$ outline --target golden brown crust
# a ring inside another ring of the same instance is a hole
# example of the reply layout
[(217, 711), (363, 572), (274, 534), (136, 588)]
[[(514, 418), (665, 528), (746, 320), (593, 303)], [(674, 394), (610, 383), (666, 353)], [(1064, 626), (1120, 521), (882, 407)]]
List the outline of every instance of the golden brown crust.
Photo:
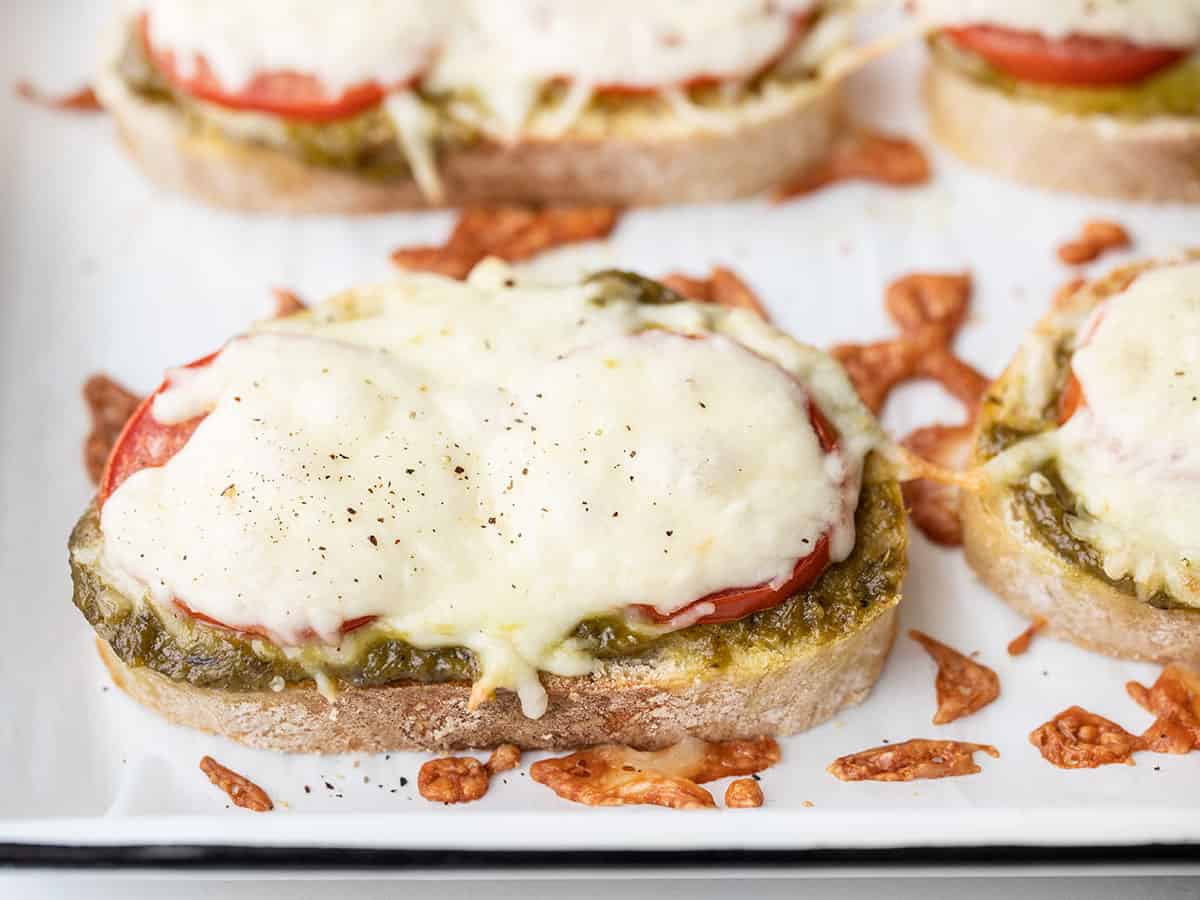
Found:
[[(1109, 656), (1166, 663), (1171, 661), (1200, 666), (1200, 611), (1155, 608), (1079, 567), (1042, 542), (1019, 510), (1016, 495), (1009, 484), (981, 478), (978, 492), (964, 495), (962, 507), (965, 557), (982, 581), (1016, 610), (1029, 620), (1045, 619), (1045, 632)], [(1023, 350), (989, 390), (977, 424), (980, 431), (990, 428), (1002, 410), (1020, 407), (1022, 395), (1021, 373)], [(1124, 267), (1092, 285), (1076, 290), (1066, 301), (1073, 308), (1086, 309), (1106, 296), (1123, 289), (1147, 265)], [(983, 462), (977, 446), (973, 463)], [(1047, 320), (1036, 327), (1043, 330), (1051, 328)]]
[[(835, 84), (820, 93), (799, 95), (793, 104), (722, 133), (698, 132), (685, 137), (528, 140), (509, 145), (487, 142), (450, 151), (439, 164), (447, 207), (490, 203), (638, 205), (721, 201), (760, 193), (825, 157), (836, 133), (839, 103)], [(106, 72), (98, 80), (97, 91), (106, 108), (114, 114), (125, 148), (150, 178), (163, 187), (188, 194), (213, 205), (251, 212), (361, 214), (430, 206), (412, 179), (385, 182), (309, 165), (276, 150), (191, 133), (184, 120), (170, 105), (148, 103), (131, 92), (114, 72)]]
[(614, 743), (649, 749), (669, 746), (689, 735), (712, 741), (795, 734), (825, 721), (841, 709), (862, 701), (878, 678), (897, 630), (897, 607), (892, 605), (859, 631), (815, 649), (805, 646), (764, 656), (715, 674), (702, 666), (693, 671), (629, 661), (606, 664), (596, 675), (573, 678), (543, 675), (550, 708), (540, 720), (523, 717), (516, 696), (504, 691), (476, 710), (468, 710), (469, 683), (406, 683), (374, 688), (345, 688), (331, 704), (312, 685), (273, 691), (234, 692), (195, 687), (144, 668), (130, 668), (101, 640), (97, 648), (115, 683), (136, 700), (174, 722), (228, 737), (252, 746), (285, 751), (330, 752), (413, 750), (454, 750), (510, 743), (527, 749), (564, 748)]
[(1128, 200), (1155, 202), (1200, 202), (1200, 122), (1165, 118), (1129, 123), (1106, 117), (1064, 115), (1038, 103), (1015, 100), (998, 91), (983, 87), (946, 64), (934, 60), (927, 71), (925, 90), (932, 131), (937, 141), (965, 160), (1005, 177), (1046, 188)]

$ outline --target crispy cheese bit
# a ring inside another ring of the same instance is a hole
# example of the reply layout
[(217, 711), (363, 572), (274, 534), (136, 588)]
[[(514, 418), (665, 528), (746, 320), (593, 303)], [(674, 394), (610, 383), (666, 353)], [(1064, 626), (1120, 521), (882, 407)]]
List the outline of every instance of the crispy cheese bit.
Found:
[(1192, 731), (1176, 720), (1165, 718), (1159, 718), (1139, 737), (1140, 745), (1138, 749), (1153, 752), (1182, 755), (1191, 752), (1197, 745)]
[(751, 778), (744, 778), (733, 781), (727, 788), (724, 800), (726, 808), (754, 808), (761, 807), (764, 802), (763, 792), (758, 782)]
[(1057, 255), (1062, 262), (1069, 265), (1079, 265), (1094, 261), (1107, 251), (1131, 246), (1132, 241), (1127, 230), (1118, 223), (1101, 220), (1093, 220), (1084, 224), (1080, 237), (1064, 243), (1057, 248)]
[[(865, 405), (879, 415), (891, 393), (899, 384), (925, 378), (939, 383), (964, 406), (968, 418), (961, 426), (935, 425), (917, 429), (901, 442), (908, 450), (943, 469), (960, 470), (967, 464), (973, 425), (990, 379), (956, 356), (951, 346), (967, 315), (973, 284), (968, 274), (914, 273), (892, 282), (885, 291), (885, 308), (901, 334), (894, 339), (866, 344), (835, 345), (829, 352), (842, 364)], [(948, 482), (916, 478), (904, 484), (904, 494), (915, 524), (935, 543), (952, 546), (962, 543), (959, 488)]]
[(828, 157), (775, 190), (773, 200), (779, 202), (805, 195), (830, 185), (849, 180), (863, 180), (896, 187), (903, 187), (924, 185), (929, 181), (931, 170), (927, 157), (919, 145), (906, 138), (886, 135), (869, 131), (858, 131), (846, 135), (836, 141)]
[(446, 243), (441, 246), (417, 246), (397, 249), (392, 255), (393, 262), (407, 270), (431, 272), (458, 279), (464, 279), (476, 264), (491, 255), (512, 263), (527, 260), (541, 253), (567, 244), (604, 238), (611, 234), (619, 218), (619, 211), (609, 207), (554, 207), (539, 209), (519, 207), (472, 208), (463, 212)]
[(446, 757), (426, 761), (418, 772), (418, 790), (422, 797), (429, 801), (449, 804), (476, 801), (486, 794), (489, 786), (489, 771), (477, 760), (470, 757)]
[[(933, 542), (943, 546), (957, 546), (962, 543), (963, 535), (960, 513), (961, 505), (961, 489), (953, 483), (925, 478), (919, 478), (902, 484), (902, 492), (913, 523)], [(966, 467), (971, 449), (974, 427), (971, 423), (958, 426), (934, 425), (917, 429), (901, 440), (901, 445), (923, 459), (945, 469), (960, 471)]]
[(712, 299), (714, 303), (724, 307), (745, 309), (753, 313), (765, 321), (770, 320), (766, 310), (754, 291), (732, 271), (723, 267), (715, 267), (710, 278), (712, 289)]
[(917, 630), (910, 630), (909, 634), (911, 638), (921, 644), (937, 664), (936, 688), (938, 707), (932, 720), (935, 725), (946, 724), (974, 713), (992, 702), (1000, 695), (1000, 685), (998, 677), (992, 669), (974, 661), (950, 647)]
[(1176, 663), (1166, 666), (1152, 687), (1147, 688), (1134, 680), (1126, 684), (1127, 691), (1137, 703), (1158, 718), (1141, 737), (1145, 749), (1156, 752), (1185, 753), (1200, 747), (1200, 674)]
[(66, 111), (89, 112), (102, 112), (104, 108), (100, 103), (92, 87), (88, 85), (73, 92), (58, 97), (44, 93), (28, 81), (19, 81), (15, 86), (16, 95), (24, 100), (47, 108)]
[(914, 377), (910, 347), (902, 339), (864, 344), (844, 344), (832, 346), (830, 353), (843, 367), (864, 404), (877, 416), (881, 413), (891, 391), (901, 383)]
[(272, 293), (275, 303), (274, 318), (283, 318), (307, 310), (308, 306), (298, 295), (290, 290), (282, 288), (273, 288)]
[(732, 309), (746, 309), (766, 321), (770, 320), (765, 307), (756, 293), (733, 270), (717, 266), (707, 278), (697, 278), (681, 273), (672, 273), (661, 279), (661, 283), (685, 298), (699, 302), (709, 302)]
[(602, 752), (603, 747), (578, 753), (566, 758), (545, 760), (534, 763), (530, 770), (531, 777), (565, 799), (591, 806), (655, 805), (678, 809), (712, 808), (716, 806), (712, 795), (693, 781), (659, 772), (622, 764), (618, 756)]
[(575, 753), (565, 757), (542, 760), (531, 766), (530, 775), (534, 780), (549, 787), (565, 799), (593, 806), (648, 804), (679, 808), (706, 808), (716, 806), (712, 795), (699, 785), (704, 782), (732, 776), (751, 775), (772, 765), (780, 759), (780, 749), (775, 739), (764, 737), (753, 740), (710, 742), (689, 738), (665, 750), (644, 753), (619, 745), (604, 745)]
[(125, 424), (142, 400), (140, 396), (130, 391), (108, 376), (101, 374), (96, 374), (87, 379), (81, 391), (92, 423), (84, 444), (84, 467), (92, 484), (99, 484), (110, 453)]
[(1033, 639), (1047, 624), (1047, 620), (1043, 617), (1039, 616), (1020, 634), (1008, 644), (1007, 651), (1010, 656), (1022, 655), (1028, 651)]
[(265, 812), (273, 810), (273, 803), (265, 791), (250, 780), (218, 763), (211, 757), (206, 755), (200, 760), (199, 767), (208, 777), (211, 782), (225, 792), (236, 806), (258, 812)]
[(916, 379), (930, 379), (940, 383), (971, 411), (976, 409), (989, 382), (987, 378), (954, 355), (950, 347), (966, 317), (972, 290), (971, 277), (966, 274), (914, 273), (890, 283), (885, 293), (885, 309), (901, 333), (896, 339), (868, 344), (844, 344), (833, 347), (830, 352), (845, 368), (865, 404), (878, 414), (892, 389), (904, 382)]
[(521, 754), (520, 748), (512, 744), (501, 744), (493, 750), (486, 764), (486, 768), (489, 774), (493, 775), (514, 769), (520, 764)]
[[(732, 776), (751, 775), (769, 768), (778, 763), (781, 757), (781, 750), (777, 741), (773, 737), (764, 736), (750, 740), (737, 740), (717, 742), (696, 742), (703, 747), (696, 767), (683, 769), (684, 775), (699, 784)], [(685, 749), (690, 740), (675, 746)], [(662, 752), (670, 754), (673, 748)]]
[(684, 297), (697, 302), (713, 302), (711, 278), (695, 278), (682, 273), (672, 273), (661, 278), (660, 283)]
[(914, 739), (898, 744), (881, 746), (839, 758), (828, 767), (828, 771), (842, 781), (874, 781), (897, 782), (970, 775), (982, 771), (973, 758), (974, 752), (983, 752), (994, 758), (999, 758), (999, 753), (994, 746), (954, 741), (942, 741), (923, 739)]
[(1029, 739), (1047, 761), (1062, 769), (1094, 768), (1110, 764), (1133, 764), (1132, 753), (1141, 748), (1140, 739), (1113, 722), (1077, 706), (1072, 706), (1031, 732)]

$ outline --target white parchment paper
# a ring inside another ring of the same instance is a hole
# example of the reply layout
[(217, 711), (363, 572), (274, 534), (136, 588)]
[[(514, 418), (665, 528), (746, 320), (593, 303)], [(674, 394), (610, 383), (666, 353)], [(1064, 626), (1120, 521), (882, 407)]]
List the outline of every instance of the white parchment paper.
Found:
[[(270, 308), (270, 286), (286, 286), (311, 299), (390, 275), (387, 251), (400, 244), (440, 240), (454, 219), (446, 212), (355, 220), (242, 218), (201, 208), (151, 189), (120, 154), (107, 118), (57, 114), (18, 103), (6, 86), (28, 76), (51, 88), (69, 88), (86, 77), (106, 4), (25, 1), (4, 5), (0, 35), (0, 200), (0, 713), (0, 841), (288, 843), (405, 847), (792, 847), (1010, 843), (1092, 844), (1200, 840), (1200, 757), (1139, 756), (1137, 766), (1068, 773), (1049, 767), (1027, 742), (1027, 732), (1067, 705), (1082, 704), (1139, 732), (1150, 720), (1123, 692), (1126, 679), (1153, 680), (1155, 668), (1097, 656), (1042, 638), (1025, 657), (1009, 659), (1004, 647), (1026, 624), (976, 583), (959, 556), (914, 536), (902, 626), (921, 628), (997, 669), (1003, 697), (972, 718), (934, 728), (933, 664), (913, 642), (900, 638), (879, 686), (866, 703), (785, 744), (785, 762), (762, 776), (768, 807), (755, 812), (682, 815), (654, 809), (595, 810), (569, 805), (516, 771), (497, 782), (484, 802), (457, 809), (427, 804), (414, 790), (421, 756), (290, 757), (249, 750), (162, 722), (112, 689), (96, 658), (90, 630), (71, 604), (65, 538), (91, 493), (79, 460), (86, 421), (78, 389), (87, 375), (104, 370), (138, 390), (152, 389), (165, 367), (203, 355)], [(1159, 255), (1200, 241), (1200, 210), (1142, 207), (1046, 194), (1002, 183), (935, 153), (936, 180), (915, 192), (850, 184), (780, 207), (761, 202), (628, 213), (611, 241), (554, 253), (535, 267), (560, 274), (614, 264), (653, 275), (728, 264), (752, 282), (783, 327), (818, 345), (890, 335), (880, 299), (889, 279), (914, 270), (972, 271), (978, 286), (972, 314), (957, 346), (968, 360), (995, 374), (1069, 272), (1055, 258), (1053, 248), (1092, 216), (1116, 218), (1136, 235), (1136, 255)], [(994, 743), (1003, 755), (974, 777), (905, 784), (841, 784), (824, 771), (838, 755), (920, 735)], [(923, 52), (915, 46), (859, 74), (851, 87), (855, 115), (921, 136), (917, 81)], [(206, 752), (263, 785), (280, 807), (268, 817), (231, 809), (196, 767)], [(900, 390), (885, 416), (893, 432), (962, 414), (936, 387)], [(1093, 272), (1133, 256), (1108, 256)]]

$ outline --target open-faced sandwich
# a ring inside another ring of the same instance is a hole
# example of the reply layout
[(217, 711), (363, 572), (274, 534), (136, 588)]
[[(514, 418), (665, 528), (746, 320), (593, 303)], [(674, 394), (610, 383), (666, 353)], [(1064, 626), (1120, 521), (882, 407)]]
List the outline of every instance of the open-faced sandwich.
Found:
[(172, 372), (130, 419), (111, 454), (97, 497), (70, 537), (75, 602), (100, 636), (99, 649), (118, 685), (170, 719), (259, 746), (304, 752), (486, 746), (568, 747), (608, 742), (658, 748), (690, 735), (711, 739), (794, 733), (820, 722), (870, 691), (893, 640), (907, 545), (901, 497), (881, 448), (882, 434), (836, 362), (745, 311), (685, 300), (657, 282), (611, 271), (570, 286), (534, 286), (490, 259), (464, 283), (424, 274), (344, 294), (310, 311), (262, 323), (210, 356)]
[(1009, 177), (1040, 186), (1132, 200), (1200, 202), (1200, 0), (920, 0), (919, 9), (938, 30), (931, 36), (932, 60), (926, 85), (933, 132), (941, 142), (967, 160)]
[(1029, 618), (1044, 617), (1051, 632), (1092, 649), (1121, 657), (1200, 664), (1200, 328), (1200, 251), (1167, 260), (1124, 268), (1066, 298), (1036, 328), (983, 402), (975, 451), (981, 492), (964, 500), (966, 557), (985, 582)]
[(493, 202), (643, 204), (727, 199), (764, 190), (824, 156), (835, 131), (836, 76), (821, 76), (822, 65), (847, 42), (852, 19), (847, 0), (705, 0), (698, 2), (490, 0), (348, 0), (333, 4), (302, 0), (140, 0), (111, 37), (97, 89), (135, 159), (156, 181), (219, 205), (252, 210), (365, 212), (427, 205)]

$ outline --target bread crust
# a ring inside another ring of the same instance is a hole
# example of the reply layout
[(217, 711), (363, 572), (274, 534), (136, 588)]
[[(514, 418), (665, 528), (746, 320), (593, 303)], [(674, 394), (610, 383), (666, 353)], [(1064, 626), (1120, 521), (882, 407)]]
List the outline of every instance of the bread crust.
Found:
[[(569, 135), (553, 140), (526, 139), (509, 145), (487, 141), (448, 151), (438, 162), (445, 193), (440, 205), (456, 206), (494, 203), (640, 205), (722, 201), (759, 193), (814, 164), (826, 155), (837, 130), (839, 102), (836, 84), (818, 92), (798, 95), (795, 102), (752, 118), (728, 132), (698, 131), (684, 136), (584, 138)], [(247, 212), (364, 214), (431, 206), (413, 180), (377, 181), (346, 172), (310, 165), (276, 149), (194, 133), (181, 113), (169, 104), (149, 102), (132, 92), (115, 71), (105, 71), (97, 80), (97, 95), (115, 118), (124, 147), (146, 175), (163, 188), (191, 195), (208, 204)]]
[(842, 708), (863, 701), (878, 678), (898, 629), (897, 599), (860, 630), (822, 646), (780, 651), (719, 670), (684, 671), (632, 661), (606, 663), (595, 675), (571, 678), (542, 674), (549, 699), (548, 711), (539, 719), (525, 718), (515, 695), (505, 690), (473, 711), (466, 708), (471, 685), (461, 682), (427, 684), (412, 682), (369, 688), (344, 687), (330, 703), (310, 684), (278, 691), (235, 692), (192, 686), (143, 667), (128, 667), (102, 639), (95, 643), (115, 683), (131, 697), (171, 721), (267, 750), (328, 753), (409, 750), (447, 751), (512, 743), (527, 749), (569, 748), (611, 742), (647, 749), (666, 747), (689, 735), (709, 740), (792, 735), (826, 721)]
[(1013, 180), (1046, 188), (1133, 201), (1200, 203), (1200, 122), (1162, 117), (1141, 122), (1125, 122), (1106, 116), (1071, 116), (1038, 103), (1018, 100), (981, 85), (946, 63), (933, 59), (926, 73), (925, 91), (932, 133), (940, 143), (966, 161)]
[[(1045, 618), (1048, 632), (1090, 650), (1116, 657), (1162, 663), (1177, 662), (1200, 667), (1200, 611), (1155, 608), (1072, 563), (1049, 547), (1034, 533), (1032, 525), (1018, 512), (1016, 494), (1007, 483), (981, 478), (979, 491), (964, 495), (962, 510), (965, 558), (983, 582), (1017, 611), (1030, 619)], [(1000, 411), (1021, 408), (1023, 349), (989, 390), (978, 421), (972, 465), (978, 466), (986, 461), (979, 449), (978, 435), (1000, 418)], [(1124, 288), (1131, 276), (1149, 266), (1139, 265), (1122, 269), (1083, 290), (1069, 301), (1072, 308), (1085, 312), (1102, 299)], [(1053, 311), (1035, 330), (1054, 332)]]
[(980, 494), (967, 496), (963, 502), (964, 548), (967, 560), (982, 581), (1014, 609), (1031, 620), (1041, 617), (1047, 621), (1046, 632), (1090, 650), (1119, 658), (1200, 666), (1200, 612), (1157, 609), (1078, 569), (1040, 542), (1013, 510), (1014, 493), (1004, 486), (992, 484)]

